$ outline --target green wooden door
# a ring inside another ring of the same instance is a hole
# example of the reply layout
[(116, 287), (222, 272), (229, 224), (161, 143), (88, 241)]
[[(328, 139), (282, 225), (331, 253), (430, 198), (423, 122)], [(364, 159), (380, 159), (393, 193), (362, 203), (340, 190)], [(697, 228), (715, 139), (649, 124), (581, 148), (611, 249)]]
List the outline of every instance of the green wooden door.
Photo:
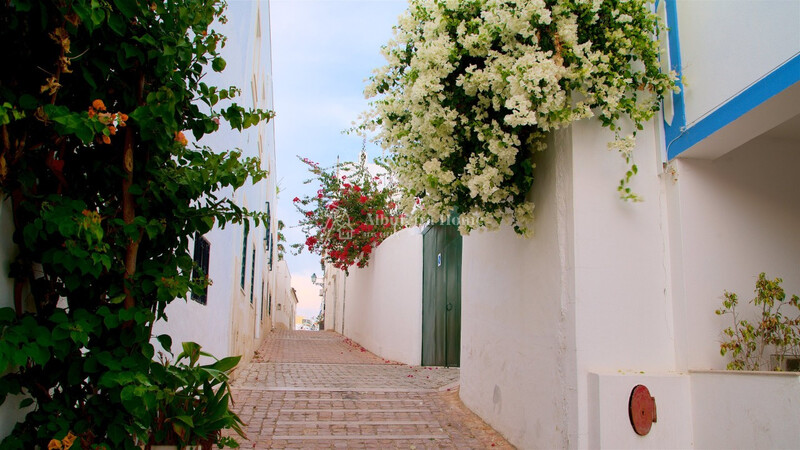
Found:
[(460, 366), (461, 287), (461, 258), (462, 240), (457, 227), (446, 225), (434, 225), (426, 228), (423, 235), (423, 309), (422, 364), (428, 366), (445, 366), (449, 367)]

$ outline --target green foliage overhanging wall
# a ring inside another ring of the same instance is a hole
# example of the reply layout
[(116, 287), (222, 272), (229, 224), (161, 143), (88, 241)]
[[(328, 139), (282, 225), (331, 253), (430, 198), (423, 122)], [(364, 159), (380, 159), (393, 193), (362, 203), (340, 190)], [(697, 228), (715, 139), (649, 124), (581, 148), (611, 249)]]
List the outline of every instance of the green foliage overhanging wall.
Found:
[[(143, 407), (156, 400), (147, 391), (152, 382), (154, 347), (150, 344), (152, 322), (163, 317), (166, 304), (202, 286), (202, 278), (191, 279), (192, 263), (188, 242), (194, 232), (205, 233), (215, 224), (262, 218), (214, 194), (224, 187), (236, 188), (267, 176), (256, 158), (241, 158), (240, 150), (221, 151), (188, 144), (183, 132), (191, 131), (196, 139), (217, 130), (221, 118), (239, 131), (271, 117), (270, 111), (247, 110), (229, 101), (239, 90), (219, 89), (201, 82), (205, 70), (223, 71), (226, 62), (218, 54), (226, 38), (213, 30), (214, 21), (224, 22), (224, 2), (197, 0), (140, 1), (132, 0), (9, 0), (0, 5), (0, 47), (3, 68), (0, 72), (0, 189), (12, 206), (18, 254), (12, 266), (15, 308), (0, 309), (0, 400), (7, 401), (7, 394), (22, 394), (31, 410), (0, 448), (32, 448), (74, 431), (82, 448), (134, 448), (135, 436), (146, 439), (152, 408)], [(169, 336), (158, 336), (160, 342), (170, 344)]]

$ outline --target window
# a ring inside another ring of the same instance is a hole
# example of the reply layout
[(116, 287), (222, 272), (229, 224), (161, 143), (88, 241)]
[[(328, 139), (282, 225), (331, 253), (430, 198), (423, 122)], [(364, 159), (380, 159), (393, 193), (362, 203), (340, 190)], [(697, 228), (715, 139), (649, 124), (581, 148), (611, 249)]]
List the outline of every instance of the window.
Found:
[(247, 242), (249, 231), (249, 222), (245, 220), (244, 225), (241, 261), (241, 272), (240, 283), (241, 289), (245, 289), (246, 271)]
[(271, 315), (271, 301), (272, 301), (271, 297), (271, 293), (269, 293), (268, 298), (268, 315), (272, 316)]
[(267, 251), (270, 247), (271, 217), (270, 207), (270, 203), (266, 201), (265, 210), (266, 218), (264, 222), (265, 228), (266, 229), (264, 238), (265, 248)]
[[(195, 263), (195, 267), (193, 268), (191, 278), (195, 280), (202, 277), (208, 280), (210, 252), (210, 242), (198, 233), (196, 233), (194, 239), (194, 246), (193, 259)], [(207, 304), (207, 285), (202, 290), (202, 292), (192, 292), (191, 298), (199, 303), (204, 305)]]
[(266, 303), (264, 295), (265, 289), (265, 282), (263, 278), (262, 277), (261, 294), (262, 305), (261, 312), (261, 321), (263, 321), (266, 314), (265, 315), (264, 311), (266, 307)]
[(254, 247), (252, 253), (251, 272), (250, 295), (250, 303), (253, 304), (254, 298), (254, 281), (255, 267), (256, 251)]
[[(273, 250), (275, 249), (270, 248), (268, 252), (268, 266), (270, 271), (274, 270), (273, 269)], [(269, 235), (268, 238), (270, 242), (270, 244), (272, 240), (272, 235)], [(271, 244), (269, 246), (267, 247), (271, 247)]]

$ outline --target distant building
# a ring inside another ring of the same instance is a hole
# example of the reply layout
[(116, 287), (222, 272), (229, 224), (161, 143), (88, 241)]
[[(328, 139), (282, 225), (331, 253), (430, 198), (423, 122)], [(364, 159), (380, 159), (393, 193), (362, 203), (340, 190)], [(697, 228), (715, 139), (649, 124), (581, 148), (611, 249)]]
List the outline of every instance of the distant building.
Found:
[(296, 308), (298, 301), (295, 289), (291, 287), (291, 277), (286, 260), (280, 260), (275, 263), (276, 279), (276, 290), (275, 307), (273, 325), (274, 329), (293, 329), (296, 319)]

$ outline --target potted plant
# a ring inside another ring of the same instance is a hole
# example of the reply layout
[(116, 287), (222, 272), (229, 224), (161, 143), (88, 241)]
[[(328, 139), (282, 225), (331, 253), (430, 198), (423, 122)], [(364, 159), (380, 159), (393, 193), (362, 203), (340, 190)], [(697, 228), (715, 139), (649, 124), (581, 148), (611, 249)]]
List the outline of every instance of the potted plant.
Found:
[[(134, 397), (124, 396), (135, 416), (144, 422), (150, 432), (141, 439), (144, 450), (169, 449), (210, 449), (215, 445), (235, 448), (239, 446), (234, 438), (220, 435), (222, 430), (231, 429), (242, 437), (246, 437), (241, 427), (244, 422), (230, 409), (231, 397), (229, 383), (229, 374), (242, 357), (238, 356), (217, 359), (201, 350), (201, 346), (193, 342), (184, 342), (180, 353), (173, 363), (162, 357), (160, 362), (154, 362), (149, 382), (140, 383), (130, 392)], [(214, 362), (207, 365), (198, 364), (201, 356), (214, 358)]]

